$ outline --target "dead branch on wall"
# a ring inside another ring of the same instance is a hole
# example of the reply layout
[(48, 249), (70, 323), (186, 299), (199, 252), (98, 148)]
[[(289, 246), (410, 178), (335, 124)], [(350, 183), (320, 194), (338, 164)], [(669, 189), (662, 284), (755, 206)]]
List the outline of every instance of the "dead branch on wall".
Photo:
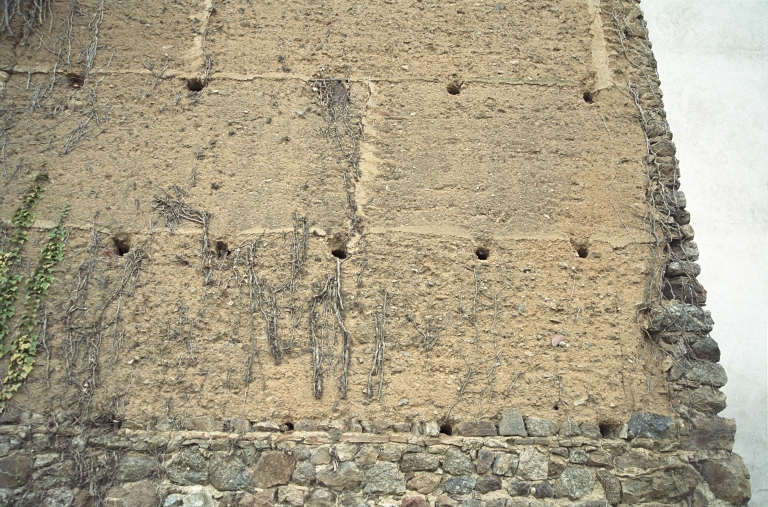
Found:
[[(78, 56), (83, 68), (79, 75), (75, 74), (68, 75), (69, 79), (76, 80), (73, 84), (75, 89), (68, 98), (68, 111), (64, 119), (71, 117), (76, 113), (80, 113), (80, 119), (68, 134), (60, 154), (65, 155), (71, 153), (80, 142), (89, 138), (89, 132), (95, 128), (96, 132), (92, 135), (97, 136), (106, 130), (111, 112), (112, 106), (109, 99), (101, 101), (98, 98), (98, 86), (105, 77), (115, 55), (114, 50), (106, 62), (98, 68), (94, 66), (99, 47), (100, 38), (99, 31), (104, 18), (104, 0), (101, 0), (88, 24), (89, 41)], [(74, 13), (74, 3), (67, 21), (68, 33), (65, 37), (67, 44), (67, 65), (71, 69), (72, 20)], [(92, 85), (91, 74), (97, 75), (101, 70), (101, 75)], [(82, 98), (83, 105), (78, 108), (77, 101)], [(61, 39), (61, 37), (54, 44), (55, 48)], [(84, 92), (86, 97), (81, 98)]]
[[(615, 27), (615, 33), (621, 47), (622, 52), (632, 69), (627, 82), (627, 91), (638, 109), (640, 122), (645, 136), (647, 157), (646, 164), (649, 187), (647, 191), (649, 209), (644, 218), (649, 234), (654, 241), (652, 248), (652, 261), (645, 293), (645, 306), (638, 311), (646, 311), (660, 304), (665, 261), (662, 248), (668, 238), (680, 235), (680, 227), (676, 224), (669, 207), (663, 205), (658, 198), (666, 193), (661, 188), (660, 182), (671, 179), (673, 187), (677, 185), (678, 168), (676, 161), (661, 163), (652, 148), (652, 138), (672, 138), (661, 104), (661, 98), (656, 92), (660, 81), (656, 72), (652, 70), (655, 66), (651, 50), (644, 38), (631, 36), (633, 29), (625, 19), (626, 7), (622, 1), (611, 0), (610, 9), (603, 12), (613, 20)], [(644, 107), (646, 96), (659, 105), (649, 108)]]
[(335, 312), (342, 337), (342, 357), (341, 372), (339, 380), (340, 399), (346, 399), (348, 387), (348, 375), (351, 358), (351, 337), (345, 326), (345, 308), (344, 310), (341, 288), (341, 262), (337, 257), (336, 262), (337, 266), (333, 299), (335, 307)]
[(142, 63), (143, 67), (151, 73), (154, 78), (154, 80), (150, 88), (143, 96), (145, 98), (149, 97), (159, 83), (165, 79), (165, 73), (169, 67), (170, 58), (166, 53), (164, 63), (162, 67), (159, 71), (155, 69), (155, 62), (150, 58), (145, 59)]
[[(66, 369), (66, 381), (75, 386), (79, 391), (78, 399), (80, 403), (85, 397), (93, 392), (91, 385), (98, 372), (98, 351), (100, 344), (101, 334), (94, 329), (94, 323), (87, 322), (87, 299), (90, 282), (98, 261), (94, 259), (82, 262), (77, 269), (74, 287), (64, 317), (66, 333), (63, 349)], [(81, 353), (81, 348), (85, 365), (83, 369), (87, 372), (82, 379), (77, 378), (76, 366)], [(86, 405), (91, 404), (88, 399)]]
[(186, 220), (197, 224), (201, 226), (200, 250), (198, 255), (200, 259), (200, 270), (204, 277), (204, 285), (208, 285), (213, 275), (213, 257), (209, 237), (209, 226), (212, 216), (209, 212), (198, 210), (186, 204), (185, 200), (187, 193), (180, 186), (173, 185), (174, 196), (166, 191), (164, 196), (155, 196), (151, 202), (152, 208), (162, 217), (172, 233), (180, 226), (182, 220)]
[[(149, 260), (149, 254), (145, 247), (141, 246), (131, 250), (131, 251), (124, 255), (125, 261), (122, 275), (117, 289), (112, 297), (105, 304), (102, 310), (102, 314), (114, 300), (116, 307), (115, 315), (111, 324), (112, 329), (111, 336), (110, 358), (108, 362), (114, 362), (117, 358), (119, 349), (122, 347), (125, 331), (122, 325), (122, 318), (123, 300), (125, 296), (132, 296), (135, 290), (143, 263)], [(120, 329), (118, 332), (118, 325)]]
[(501, 365), (500, 359), (503, 351), (498, 351), (494, 356), (486, 360), (473, 363), (469, 362), (465, 357), (462, 357), (466, 365), (467, 370), (454, 403), (449, 409), (444, 417), (447, 420), (455, 407), (462, 403), (477, 398), (478, 415), (483, 413), (482, 405), (483, 401), (487, 399), (489, 405), (492, 401), (494, 392), (496, 372)]
[(50, 348), (48, 344), (49, 338), (53, 338), (49, 336), (48, 323), (50, 315), (43, 306), (41, 309), (41, 328), (39, 340), (40, 345), (44, 352), (45, 358), (45, 371), (46, 387), (50, 388)]
[(14, 17), (18, 16), (22, 18), (23, 22), (23, 41), (27, 39), (29, 33), (36, 27), (42, 25), (48, 16), (52, 15), (51, 0), (4, 0), (0, 6), (2, 9), (0, 21), (0, 35), (7, 31), (11, 39), (15, 36), (11, 25)]
[[(297, 284), (300, 278), (307, 255), (309, 230), (307, 217), (300, 217), (294, 214), (293, 219), (293, 228), (290, 239), (291, 253), (290, 274), (288, 280), (279, 284), (269, 282), (263, 277), (256, 276), (256, 299), (259, 310), (265, 322), (267, 338), (271, 354), (276, 364), (280, 364), (285, 352), (293, 348), (297, 337), (297, 331), (301, 321), (302, 311), (302, 306), (298, 296), (298, 289)], [(288, 311), (290, 339), (286, 342), (282, 340), (280, 328), (280, 318), (284, 310)]]
[(407, 299), (403, 299), (403, 304), (406, 321), (410, 323), (419, 335), (421, 343), (426, 351), (430, 351), (435, 345), (450, 323), (450, 315), (436, 320), (440, 321), (436, 323), (434, 318), (428, 316), (423, 319), (424, 323), (420, 326), (416, 321), (416, 318), (409, 312)]
[(350, 111), (351, 99), (349, 87), (349, 77), (339, 78), (330, 77), (325, 75), (328, 66), (324, 65), (320, 70), (317, 78), (310, 81), (311, 88), (316, 95), (316, 101), (326, 121), (326, 126), (323, 132), (324, 136), (331, 139), (348, 164), (352, 171), (352, 176), (356, 182), (360, 176), (359, 160), (359, 144), (360, 128), (350, 120)]
[[(67, 474), (72, 486), (78, 488), (86, 493), (89, 497), (89, 503), (95, 506), (107, 505), (107, 490), (115, 483), (117, 466), (125, 452), (116, 450), (89, 448), (82, 449), (73, 444), (72, 435), (65, 430), (60, 432), (58, 424), (56, 424), (56, 430), (50, 436), (52, 447), (57, 450), (61, 460), (67, 464)], [(82, 438), (98, 440), (103, 438), (105, 434), (109, 432), (109, 426), (101, 421), (94, 421), (94, 425), (85, 427)]]
[(60, 62), (62, 49), (60, 48), (56, 54), (56, 61), (53, 66), (51, 72), (51, 77), (47, 83), (38, 85), (33, 91), (28, 110), (29, 112), (33, 112), (45, 105), (52, 96), (52, 93), (56, 82), (58, 69)]
[(492, 324), (490, 333), (496, 350), (498, 347), (497, 330), (499, 321), (499, 317), (504, 311), (502, 304), (507, 297), (500, 295), (506, 290), (506, 286), (497, 291), (492, 290), (489, 283), (483, 280), (479, 277), (477, 265), (470, 267), (459, 264), (465, 269), (472, 271), (473, 278), (472, 286), (473, 290), (470, 308), (465, 308), (463, 295), (459, 297), (459, 306), (458, 310), (460, 323), (466, 321), (471, 326), (475, 336), (474, 341), (475, 345), (479, 346), (481, 339), (481, 335), (478, 320), (480, 313), (489, 309), (492, 310)]
[[(236, 256), (233, 263), (233, 270), (237, 276), (244, 281), (248, 291), (248, 305), (250, 344), (249, 354), (246, 363), (244, 377), (244, 382), (246, 386), (246, 392), (245, 396), (247, 397), (247, 389), (253, 380), (253, 367), (256, 363), (261, 371), (261, 362), (256, 345), (255, 317), (258, 305), (257, 292), (258, 278), (256, 274), (256, 265), (258, 258), (258, 252), (261, 247), (261, 241), (257, 240), (247, 244), (242, 245), (236, 249)], [(238, 263), (243, 264), (244, 268), (244, 272), (240, 278), (237, 269)], [(266, 389), (265, 383), (262, 389)]]
[(208, 83), (210, 78), (210, 74), (212, 67), (213, 62), (207, 48), (206, 44), (208, 35), (216, 29), (208, 28), (204, 31), (202, 39), (201, 48), (204, 54), (204, 59), (203, 70), (200, 79), (204, 85)]
[[(313, 350), (313, 393), (317, 399), (322, 396), (323, 389), (322, 385), (325, 372), (330, 371), (338, 363), (340, 373), (338, 381), (340, 399), (346, 399), (348, 392), (348, 378), (351, 359), (351, 336), (345, 325), (345, 312), (341, 287), (341, 259), (336, 259), (337, 264), (335, 276), (328, 275), (323, 283), (316, 285), (317, 292), (312, 298), (310, 313), (310, 328)], [(328, 343), (337, 336), (341, 336), (341, 351), (339, 359), (334, 357), (333, 347)]]
[(307, 257), (309, 230), (307, 216), (301, 217), (295, 214), (293, 216), (293, 229), (291, 237), (291, 275), (288, 284), (288, 289), (289, 293), (296, 293), (296, 279), (300, 274)]
[(329, 316), (329, 307), (327, 295), (329, 291), (330, 277), (327, 277), (319, 293), (310, 299), (309, 320), (310, 344), (312, 351), (312, 386), (313, 396), (317, 399), (322, 398), (324, 387), (324, 379), (327, 369), (326, 365), (332, 358), (328, 358), (326, 352), (327, 345), (331, 343), (331, 331), (335, 328)]
[(374, 379), (377, 379), (378, 383), (376, 390), (377, 401), (381, 401), (382, 393), (384, 382), (384, 358), (387, 334), (386, 329), (388, 302), (388, 294), (386, 289), (382, 289), (382, 304), (380, 309), (374, 313), (374, 323), (375, 345), (372, 368), (369, 373), (365, 395), (367, 400), (371, 399), (373, 395), (373, 387)]
[(279, 365), (282, 360), (285, 349), (280, 339), (279, 328), (279, 319), (281, 308), (278, 304), (275, 289), (265, 281), (260, 282), (256, 281), (258, 307), (264, 319), (266, 326), (266, 332), (269, 348), (276, 365)]
[[(116, 360), (125, 335), (123, 324), (123, 298), (132, 296), (136, 288), (142, 266), (150, 258), (145, 246), (139, 246), (125, 254), (122, 273), (116, 288), (109, 293), (99, 306), (88, 303), (92, 279), (97, 281), (97, 288), (106, 288), (109, 284), (108, 278), (101, 273), (104, 269), (96, 256), (102, 253), (103, 249), (94, 218), (92, 233), (91, 258), (82, 262), (77, 269), (74, 287), (64, 313), (65, 337), (62, 346), (66, 372), (66, 382), (77, 389), (76, 404), (83, 409), (83, 415), (87, 417), (90, 412), (92, 401), (100, 385), (101, 361), (101, 345), (106, 333), (111, 338), (110, 361)], [(114, 315), (107, 320), (107, 312), (114, 305)]]
[(172, 232), (179, 227), (182, 220), (186, 220), (204, 226), (211, 217), (210, 213), (198, 210), (186, 204), (185, 200), (187, 193), (180, 187), (173, 185), (174, 196), (166, 191), (164, 196), (156, 197), (151, 201), (152, 208), (165, 220), (166, 225)]
[(329, 65), (324, 65), (319, 71), (316, 78), (309, 83), (315, 96), (315, 101), (326, 123), (325, 127), (321, 132), (324, 137), (331, 139), (336, 148), (343, 158), (345, 163), (343, 174), (345, 190), (347, 195), (347, 201), (349, 224), (349, 236), (362, 233), (362, 219), (357, 215), (358, 207), (356, 201), (356, 183), (360, 178), (360, 140), (363, 136), (361, 117), (354, 121), (350, 119), (350, 106), (352, 105), (349, 76), (342, 78), (329, 77), (325, 73)]
[(99, 30), (104, 18), (104, 0), (101, 0), (91, 20), (88, 25), (88, 29), (91, 36), (90, 40), (86, 47), (81, 51), (80, 58), (84, 66), (84, 76), (87, 76), (89, 72), (93, 69), (96, 56), (99, 46)]
[[(104, 0), (97, 4), (87, 27), (88, 41), (81, 43), (76, 40), (74, 26), (76, 18), (85, 17), (82, 6), (76, 0), (72, 1), (65, 17), (54, 34), (51, 1), (47, 0), (6, 0), (1, 7), (0, 33), (6, 31), (13, 37), (11, 21), (16, 15), (20, 17), (23, 29), (19, 47), (30, 48), (37, 42), (37, 49), (43, 48), (56, 58), (50, 63), (52, 71), (43, 74), (43, 82), (33, 86), (33, 71), (27, 71), (26, 90), (30, 92), (28, 105), (15, 111), (17, 113), (33, 113), (47, 105), (44, 118), (60, 117), (53, 124), (42, 129), (37, 135), (51, 131), (45, 151), (49, 149), (55, 139), (64, 140), (58, 154), (65, 155), (72, 152), (81, 141), (97, 136), (107, 128), (112, 107), (109, 99), (103, 100), (97, 98), (98, 85), (105, 77), (114, 56), (114, 52), (102, 66), (96, 66), (97, 51), (101, 48), (99, 30), (104, 18)], [(2, 159), (4, 173), (7, 177), (4, 153), (10, 126), (6, 120), (1, 137), (3, 145)], [(55, 85), (63, 81), (68, 81), (70, 86), (63, 88), (53, 104)], [(39, 29), (48, 16), (52, 20), (47, 30)], [(83, 47), (79, 54), (73, 55), (73, 47)], [(8, 110), (15, 109), (10, 101)], [(60, 126), (64, 134), (57, 132)], [(30, 37), (38, 39), (30, 42)], [(82, 69), (75, 68), (82, 64)]]
[(498, 342), (497, 337), (498, 335), (497, 328), (500, 314), (504, 311), (501, 305), (506, 298), (506, 296), (500, 298), (501, 293), (506, 289), (504, 287), (498, 291), (494, 292), (492, 297), (493, 299), (493, 313), (492, 330), (491, 332), (495, 349), (498, 348)]

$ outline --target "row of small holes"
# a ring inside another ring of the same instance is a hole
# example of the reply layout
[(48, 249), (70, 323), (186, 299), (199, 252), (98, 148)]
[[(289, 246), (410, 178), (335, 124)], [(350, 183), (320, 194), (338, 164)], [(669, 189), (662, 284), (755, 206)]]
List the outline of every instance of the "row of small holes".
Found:
[[(461, 84), (457, 82), (452, 82), (447, 85), (446, 89), (447, 93), (453, 95), (457, 95), (461, 93)], [(592, 92), (588, 91), (585, 91), (582, 96), (583, 100), (587, 103), (592, 104), (594, 100), (594, 96)]]
[[(205, 88), (206, 84), (202, 79), (198, 78), (187, 79), (187, 88), (191, 91), (198, 92)], [(452, 82), (447, 85), (447, 92), (452, 95), (457, 95), (461, 93), (461, 84), (456, 82)]]
[[(602, 437), (607, 438), (614, 438), (618, 437), (619, 432), (620, 428), (616, 425), (604, 424), (600, 424), (599, 427)], [(439, 433), (450, 436), (452, 435), (452, 426), (446, 423), (440, 426)], [(556, 405), (554, 408), (556, 411), (560, 408)]]
[[(128, 240), (117, 238), (113, 238), (113, 242), (119, 255), (123, 256), (130, 251), (130, 244)], [(231, 254), (231, 251), (226, 243), (222, 241), (217, 241), (215, 245), (215, 250), (218, 258), (225, 257)], [(474, 252), (478, 260), (488, 260), (490, 254), (490, 250), (481, 246)], [(347, 250), (343, 247), (332, 249), (331, 255), (342, 260), (347, 258)], [(578, 257), (585, 258), (588, 256), (588, 251), (585, 247), (581, 247), (577, 249)]]
[[(479, 247), (475, 252), (477, 259), (482, 260), (488, 260), (490, 254), (490, 250), (483, 247)], [(345, 248), (336, 248), (331, 252), (334, 257), (341, 259), (345, 259), (347, 256), (347, 252)], [(589, 253), (587, 247), (581, 247), (577, 249), (577, 253), (580, 258), (587, 258)]]
[[(198, 92), (205, 88), (206, 84), (201, 78), (193, 78), (188, 80), (187, 81), (187, 88), (191, 91)], [(452, 82), (447, 85), (446, 90), (448, 94), (455, 95), (459, 95), (461, 92), (461, 84), (457, 82)], [(589, 91), (585, 91), (583, 94), (584, 101), (588, 103), (593, 103), (593, 94)], [(77, 84), (73, 84), (74, 87), (82, 86), (82, 81)], [(74, 81), (70, 76), (70, 82)]]
[[(477, 258), (480, 260), (487, 260), (491, 252), (486, 248), (478, 248), (475, 253)], [(335, 257), (341, 259), (347, 259), (347, 252), (345, 248), (341, 247), (341, 248), (332, 249), (331, 254)]]

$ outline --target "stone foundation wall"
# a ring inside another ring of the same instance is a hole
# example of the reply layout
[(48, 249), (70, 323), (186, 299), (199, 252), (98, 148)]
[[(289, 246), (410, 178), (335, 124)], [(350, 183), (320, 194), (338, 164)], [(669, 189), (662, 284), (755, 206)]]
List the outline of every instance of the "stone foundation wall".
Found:
[(651, 413), (635, 412), (628, 423), (618, 428), (600, 427), (591, 422), (555, 421), (523, 416), (518, 409), (504, 409), (496, 420), (468, 421), (440, 427), (437, 422), (392, 424), (386, 421), (296, 422), (296, 430), (281, 429), (274, 423), (235, 419), (225, 422), (206, 417), (184, 421), (185, 430), (171, 430), (172, 420), (158, 421), (153, 430), (80, 428), (28, 413), (6, 418), (0, 428), (0, 505), (29, 506), (76, 506), (103, 505), (133, 507), (219, 506), (352, 507), (372, 506), (435, 507), (508, 507), (546, 505), (577, 505), (593, 507), (624, 504), (719, 506), (741, 505), (749, 500), (749, 475), (740, 457), (730, 453), (735, 432), (734, 421), (713, 416), (692, 425)]

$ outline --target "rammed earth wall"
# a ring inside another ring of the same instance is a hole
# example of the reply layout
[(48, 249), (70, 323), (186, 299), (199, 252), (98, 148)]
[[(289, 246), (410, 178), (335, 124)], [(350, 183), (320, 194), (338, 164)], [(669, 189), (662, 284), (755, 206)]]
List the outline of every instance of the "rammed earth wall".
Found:
[[(39, 317), (39, 351), (22, 360), (26, 377), (0, 417), (0, 505), (164, 507), (301, 506), (495, 507), (630, 504), (729, 507), (749, 501), (749, 472), (732, 451), (736, 423), (721, 417), (726, 380), (698, 272), (698, 255), (642, 13), (633, 2), (532, 1), (514, 4), (449, 3), (304, 5), (289, 12), (281, 4), (175, 3), (140, 13), (124, 3), (30, 5), (37, 17), (11, 19), (17, 37), (29, 38), (45, 16), (64, 21), (46, 44), (0, 44), (3, 66), (3, 155), (19, 161), (4, 187), (2, 210), (10, 217), (35, 170), (50, 169), (50, 180), (27, 246), (38, 247), (66, 202), (72, 201), (66, 251)], [(79, 34), (84, 37), (79, 60), (70, 47)]]

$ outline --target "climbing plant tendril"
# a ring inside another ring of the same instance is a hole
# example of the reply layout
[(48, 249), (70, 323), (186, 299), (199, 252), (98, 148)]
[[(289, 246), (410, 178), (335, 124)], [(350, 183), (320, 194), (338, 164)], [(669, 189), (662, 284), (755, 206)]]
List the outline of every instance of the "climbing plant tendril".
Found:
[(18, 285), (23, 277), (16, 270), (21, 261), (21, 249), (27, 238), (27, 232), (35, 219), (34, 208), (44, 193), (44, 189), (40, 184), (48, 180), (47, 174), (43, 173), (37, 175), (33, 184), (26, 192), (21, 205), (13, 216), (11, 221), (13, 228), (9, 238), (9, 245), (7, 251), (0, 251), (0, 359), (8, 352), (5, 340), (10, 331), (9, 323), (15, 313), (15, 303), (19, 295)]
[(49, 240), (41, 252), (37, 265), (32, 275), (27, 281), (27, 292), (23, 313), (19, 321), (17, 333), (8, 346), (8, 353), (10, 357), (7, 374), (0, 389), (0, 410), (3, 410), (14, 392), (18, 390), (33, 368), (37, 351), (38, 337), (36, 330), (38, 325), (37, 318), (41, 305), (48, 292), (53, 279), (52, 270), (64, 258), (64, 245), (67, 234), (64, 223), (69, 212), (68, 203), (62, 213), (59, 223), (49, 234)]

